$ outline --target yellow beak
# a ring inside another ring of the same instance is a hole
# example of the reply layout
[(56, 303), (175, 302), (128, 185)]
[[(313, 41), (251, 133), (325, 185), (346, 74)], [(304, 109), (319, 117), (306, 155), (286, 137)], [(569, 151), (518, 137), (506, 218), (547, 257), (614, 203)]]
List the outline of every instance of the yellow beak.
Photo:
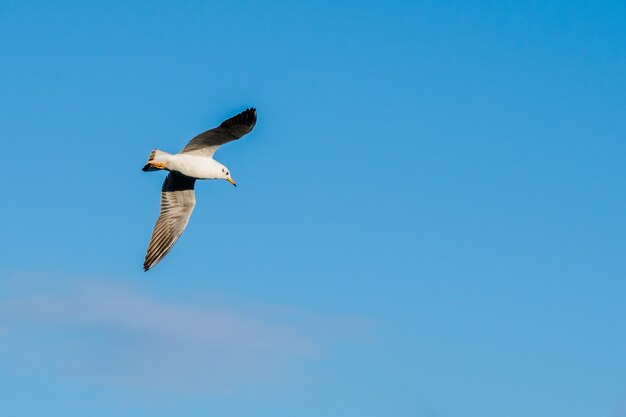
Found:
[(230, 178), (226, 178), (226, 180), (232, 184), (232, 185), (236, 187), (236, 185), (235, 181)]

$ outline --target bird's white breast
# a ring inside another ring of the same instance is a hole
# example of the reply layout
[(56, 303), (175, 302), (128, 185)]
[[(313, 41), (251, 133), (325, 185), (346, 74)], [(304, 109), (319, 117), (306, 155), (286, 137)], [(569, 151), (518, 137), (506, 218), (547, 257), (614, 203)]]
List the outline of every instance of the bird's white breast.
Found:
[(169, 157), (167, 168), (168, 170), (178, 172), (189, 177), (201, 179), (215, 179), (221, 177), (221, 171), (223, 166), (216, 161), (209, 157), (189, 155), (187, 154), (176, 154)]

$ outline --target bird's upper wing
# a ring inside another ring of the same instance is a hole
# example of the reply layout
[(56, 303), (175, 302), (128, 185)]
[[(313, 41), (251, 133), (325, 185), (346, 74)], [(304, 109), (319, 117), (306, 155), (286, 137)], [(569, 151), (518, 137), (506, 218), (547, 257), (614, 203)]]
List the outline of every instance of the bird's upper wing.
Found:
[(217, 127), (202, 133), (190, 140), (181, 153), (195, 154), (205, 156), (212, 157), (217, 148), (223, 144), (240, 138), (251, 131), (255, 125), (257, 116), (255, 108), (250, 108), (237, 115), (224, 121)]
[(147, 271), (159, 262), (168, 253), (184, 230), (187, 224), (195, 205), (195, 200), (194, 189), (195, 179), (172, 172), (168, 174), (162, 186), (160, 212), (160, 215), (153, 230), (151, 238), (144, 263), (144, 270)]

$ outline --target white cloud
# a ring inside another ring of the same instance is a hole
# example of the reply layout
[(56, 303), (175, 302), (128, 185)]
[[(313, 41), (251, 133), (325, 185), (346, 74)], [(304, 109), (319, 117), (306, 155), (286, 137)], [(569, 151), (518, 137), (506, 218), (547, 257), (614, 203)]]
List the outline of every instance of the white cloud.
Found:
[[(135, 289), (108, 281), (82, 280), (65, 282), (54, 289), (30, 284), (27, 291), (0, 298), (0, 333), (5, 353), (22, 358), (27, 357), (51, 365), (56, 371), (69, 372), (76, 378), (102, 383), (133, 386), (141, 388), (207, 392), (229, 391), (239, 384), (264, 383), (285, 377), (298, 361), (311, 356), (315, 350), (312, 338), (320, 324), (313, 320), (294, 320), (289, 311), (269, 314), (266, 308), (250, 309), (243, 312), (228, 308), (205, 305), (189, 305), (148, 296)], [(341, 320), (334, 323), (343, 328)]]

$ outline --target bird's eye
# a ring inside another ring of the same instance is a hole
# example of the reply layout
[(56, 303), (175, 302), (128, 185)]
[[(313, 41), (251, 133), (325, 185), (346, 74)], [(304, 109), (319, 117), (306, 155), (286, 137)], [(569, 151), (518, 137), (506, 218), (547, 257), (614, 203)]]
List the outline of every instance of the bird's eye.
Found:
[(224, 169), (222, 169), (222, 172), (224, 172)]

